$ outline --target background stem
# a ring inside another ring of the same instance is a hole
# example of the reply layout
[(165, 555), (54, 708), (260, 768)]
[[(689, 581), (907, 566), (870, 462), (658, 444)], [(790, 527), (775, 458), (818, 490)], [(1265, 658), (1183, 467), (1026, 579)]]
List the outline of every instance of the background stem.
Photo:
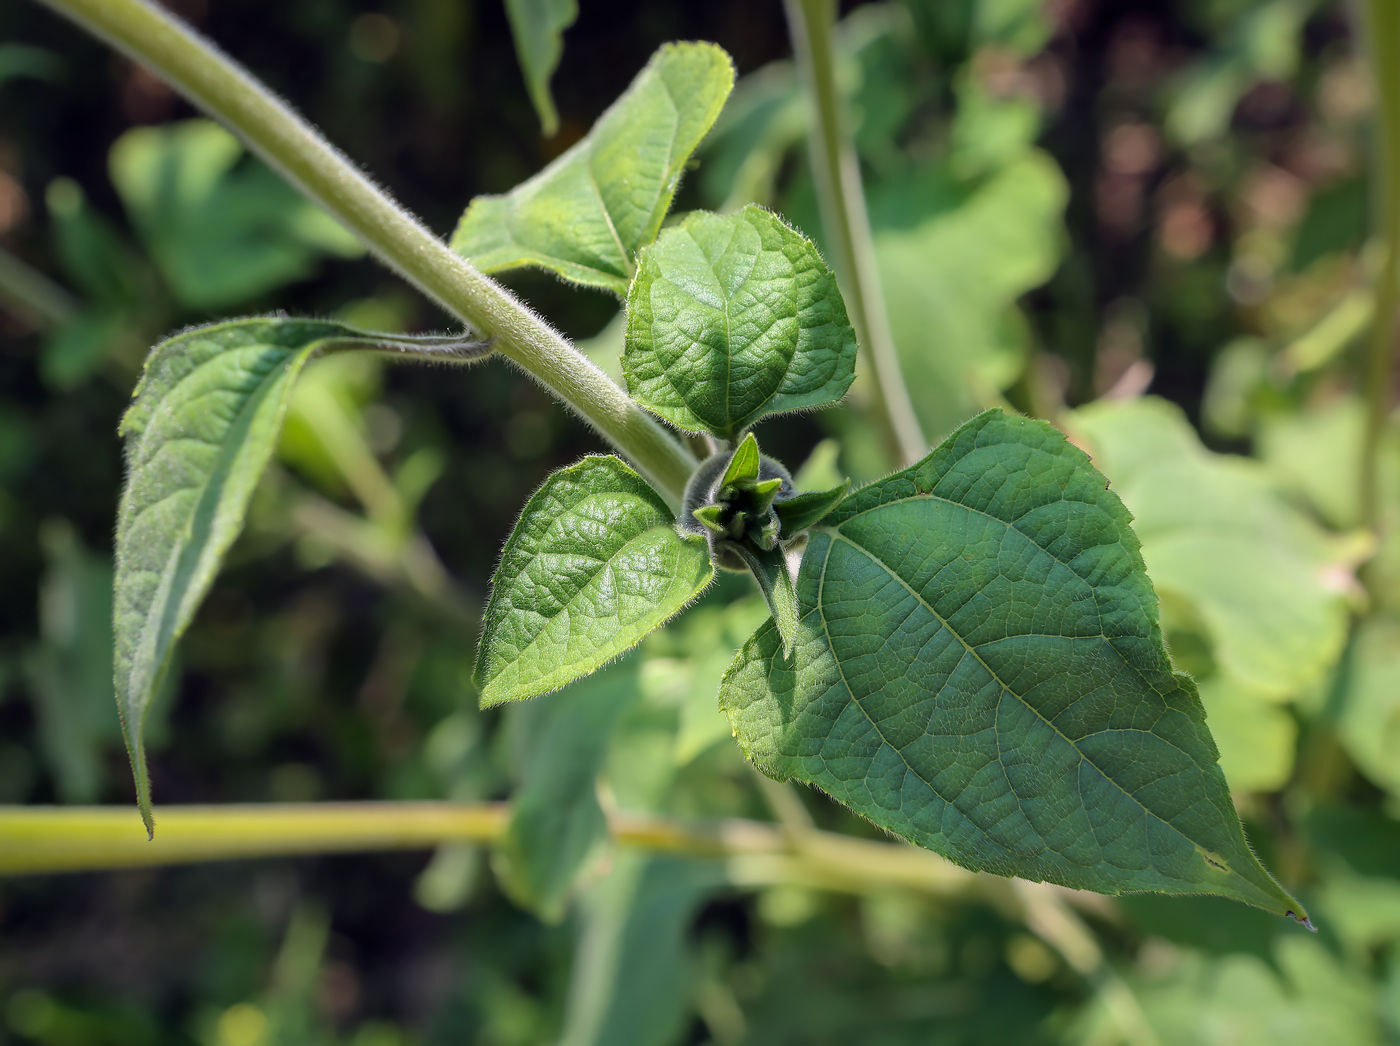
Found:
[[(1380, 237), (1385, 253), (1376, 284), (1374, 320), (1364, 376), (1364, 393), (1368, 409), (1362, 448), (1359, 485), (1363, 524), (1378, 533), (1382, 523), (1379, 468), (1380, 447), (1391, 405), (1395, 351), (1397, 307), (1400, 301), (1400, 187), (1395, 180), (1400, 177), (1400, 6), (1392, 0), (1366, 0), (1366, 32), (1361, 34), (1369, 44), (1377, 101), (1374, 125), (1373, 180)], [(1375, 584), (1368, 576), (1368, 588)]]
[(785, 8), (795, 53), (814, 117), (809, 132), (811, 161), (823, 225), (853, 327), (870, 366), (880, 410), (902, 462), (907, 465), (923, 457), (928, 449), (901, 371), (883, 299), (857, 157), (846, 129), (835, 79), (835, 58), (832, 39), (836, 12), (835, 0), (785, 0)]
[(146, 0), (42, 0), (48, 5), (159, 74), (190, 100), (231, 128), (258, 154), (300, 190), (343, 222), (384, 262), (430, 298), (481, 333), (495, 339), (495, 349), (525, 369), (571, 407), (630, 460), (659, 490), (678, 503), (695, 461), (688, 451), (597, 367), (503, 287), (476, 270), (378, 188), (286, 104), (194, 30)]

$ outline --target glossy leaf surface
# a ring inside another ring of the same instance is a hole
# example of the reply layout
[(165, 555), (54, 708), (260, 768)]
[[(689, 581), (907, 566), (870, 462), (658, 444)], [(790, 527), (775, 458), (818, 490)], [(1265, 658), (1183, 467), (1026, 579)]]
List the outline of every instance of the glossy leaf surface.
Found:
[(835, 278), (812, 243), (767, 210), (749, 206), (733, 216), (697, 212), (665, 231), (644, 254), (629, 296), (623, 367), (630, 393), (646, 407), (682, 429), (731, 438), (766, 414), (823, 406), (840, 400), (853, 380), (857, 344)]
[(1157, 622), (1156, 600), (1122, 505), (1084, 455), (1043, 422), (988, 412), (965, 424), (921, 463), (854, 493), (811, 536), (798, 584), (803, 620), (793, 660), (783, 661), (775, 628), (762, 626), (729, 668), (720, 695), (745, 752), (766, 774), (811, 782), (884, 828), (968, 867), (1112, 893), (1140, 890), (1223, 894), (1280, 913), (1302, 911), (1257, 862), (1244, 841), (1192, 681), (1172, 671)]
[(149, 831), (152, 822), (141, 730), (148, 705), (169, 663), (174, 644), (184, 632), (213, 581), (225, 553), (242, 530), (247, 504), (275, 447), (295, 379), (312, 355), (331, 345), (382, 348), (438, 358), (455, 358), (485, 347), (447, 340), (375, 335), (330, 322), (264, 317), (230, 321), (188, 330), (163, 341), (152, 350), (119, 432), (125, 439), (127, 480), (119, 508), (115, 586), (115, 688), (138, 790), (138, 800)]
[(475, 671), (484, 706), (539, 696), (592, 672), (630, 648), (693, 600), (711, 581), (713, 572), (704, 540), (679, 535), (666, 502), (638, 474), (614, 456), (591, 456), (549, 477), (527, 503), (502, 554), (485, 615)]
[(636, 267), (636, 252), (655, 238), (690, 156), (712, 125), (733, 87), (733, 63), (721, 48), (709, 43), (682, 43), (663, 46), (615, 104), (602, 115), (589, 134), (538, 174), (503, 196), (480, 196), (472, 202), (454, 233), (451, 247), (486, 273), (528, 266), (544, 267), (571, 281), (624, 294)]
[(558, 116), (550, 89), (550, 81), (559, 63), (563, 51), (562, 33), (577, 20), (578, 10), (576, 0), (506, 0), (506, 11), (529, 94), (541, 121), (543, 133), (552, 137), (558, 130)]

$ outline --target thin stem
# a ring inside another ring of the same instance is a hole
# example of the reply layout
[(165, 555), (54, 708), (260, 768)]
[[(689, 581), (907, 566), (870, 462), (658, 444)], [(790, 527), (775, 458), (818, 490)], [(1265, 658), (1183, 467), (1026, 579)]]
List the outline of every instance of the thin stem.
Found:
[(15, 311), (33, 319), (38, 324), (49, 327), (61, 326), (75, 318), (81, 307), (79, 302), (67, 291), (9, 251), (0, 246), (0, 299)]
[(689, 452), (606, 375), (503, 287), (479, 272), (389, 198), (295, 112), (205, 38), (147, 0), (41, 0), (162, 76), (194, 103), (229, 126), (257, 153), (307, 196), (318, 202), (363, 240), (380, 259), (442, 307), (494, 341), (495, 348), (539, 380), (630, 459), (646, 477), (677, 504), (695, 462)]
[(811, 159), (821, 216), (853, 326), (869, 362), (880, 406), (900, 457), (906, 465), (923, 457), (928, 448), (900, 368), (882, 292), (857, 157), (845, 123), (836, 83), (833, 42), (836, 8), (835, 0), (784, 0), (794, 49), (814, 116), (809, 134)]
[[(1380, 447), (1391, 403), (1395, 358), (1396, 316), (1400, 301), (1400, 185), (1395, 184), (1400, 175), (1400, 6), (1392, 0), (1366, 0), (1366, 37), (1370, 43), (1372, 71), (1377, 90), (1373, 182), (1376, 187), (1380, 237), (1384, 245), (1384, 258), (1377, 280), (1375, 317), (1364, 376), (1367, 417), (1362, 448), (1359, 485), (1363, 524), (1378, 532), (1382, 523), (1379, 468)], [(1374, 572), (1368, 572), (1368, 585), (1374, 585)]]

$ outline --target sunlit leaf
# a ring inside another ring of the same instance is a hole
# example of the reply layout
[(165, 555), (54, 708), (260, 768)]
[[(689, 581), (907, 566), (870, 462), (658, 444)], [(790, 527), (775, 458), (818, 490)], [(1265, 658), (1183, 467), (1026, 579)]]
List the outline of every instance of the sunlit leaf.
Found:
[(667, 230), (646, 251), (629, 294), (623, 367), (629, 390), (639, 402), (682, 429), (731, 438), (764, 415), (831, 404), (843, 397), (854, 377), (856, 342), (836, 281), (814, 246), (775, 215), (754, 206), (731, 216), (697, 212)]
[(144, 820), (153, 826), (141, 730), (151, 698), (169, 664), (173, 646), (192, 620), (226, 553), (242, 529), (249, 500), (276, 445), (294, 381), (312, 355), (331, 346), (374, 348), (442, 360), (480, 352), (483, 346), (461, 341), (372, 334), (330, 322), (264, 317), (228, 321), (182, 332), (154, 346), (119, 431), (125, 440), (127, 478), (118, 513), (115, 590), (115, 688)]
[(682, 43), (663, 46), (628, 89), (598, 121), (588, 135), (534, 177), (502, 196), (480, 196), (471, 203), (452, 237), (452, 247), (484, 272), (493, 273), (525, 266), (545, 267), (572, 281), (624, 294), (636, 267), (636, 252), (656, 237), (690, 155), (712, 125), (733, 85), (733, 64), (721, 48), (709, 43)]
[(563, 51), (562, 32), (576, 21), (578, 13), (576, 0), (506, 0), (506, 9), (519, 59), (531, 99), (539, 115), (544, 136), (553, 136), (558, 130), (558, 116), (550, 89), (550, 80), (559, 63)]
[(628, 466), (612, 456), (591, 456), (550, 476), (526, 504), (502, 555), (484, 616), (476, 672), (483, 707), (538, 696), (592, 672), (630, 648), (693, 600), (714, 576), (704, 541), (678, 534), (673, 514), (661, 496)]
[(1223, 894), (1280, 913), (1302, 911), (1258, 863), (1244, 841), (1193, 684), (1172, 670), (1158, 628), (1156, 600), (1123, 507), (1082, 453), (1046, 424), (993, 411), (967, 422), (921, 463), (853, 493), (811, 536), (798, 584), (803, 617), (793, 660), (782, 659), (775, 628), (762, 626), (727, 672), (720, 697), (746, 753), (768, 775), (811, 782), (882, 827), (971, 868), (1113, 893), (1140, 890)]

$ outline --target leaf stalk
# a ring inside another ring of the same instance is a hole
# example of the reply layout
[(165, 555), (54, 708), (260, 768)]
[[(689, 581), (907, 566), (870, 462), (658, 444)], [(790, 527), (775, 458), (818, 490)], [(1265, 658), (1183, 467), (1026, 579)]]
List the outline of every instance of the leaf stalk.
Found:
[(399, 206), (302, 118), (211, 42), (148, 0), (41, 0), (46, 4), (158, 74), (199, 107), (225, 124), (305, 195), (320, 204), (356, 234), (377, 257), (445, 310), (495, 340), (494, 347), (541, 382), (634, 463), (661, 492), (677, 503), (695, 463), (693, 457), (663, 426), (635, 404), (619, 386), (500, 284), (482, 274)]
[[(1373, 169), (1380, 237), (1385, 255), (1376, 281), (1374, 318), (1363, 377), (1367, 410), (1360, 464), (1359, 486), (1363, 525), (1378, 534), (1383, 521), (1379, 472), (1381, 444), (1392, 401), (1398, 309), (1400, 305), (1400, 185), (1395, 180), (1400, 177), (1400, 7), (1391, 0), (1367, 0), (1365, 7), (1366, 38), (1369, 43), (1372, 70), (1377, 96)], [(1374, 598), (1374, 571), (1363, 572)]]
[(869, 364), (877, 392), (877, 403), (903, 466), (914, 463), (926, 454), (929, 447), (917, 417), (899, 363), (882, 292), (858, 160), (843, 115), (843, 108), (836, 83), (833, 38), (836, 10), (835, 0), (784, 0), (793, 46), (813, 116), (809, 134), (811, 161), (822, 220), (840, 284), (844, 290), (848, 314)]

